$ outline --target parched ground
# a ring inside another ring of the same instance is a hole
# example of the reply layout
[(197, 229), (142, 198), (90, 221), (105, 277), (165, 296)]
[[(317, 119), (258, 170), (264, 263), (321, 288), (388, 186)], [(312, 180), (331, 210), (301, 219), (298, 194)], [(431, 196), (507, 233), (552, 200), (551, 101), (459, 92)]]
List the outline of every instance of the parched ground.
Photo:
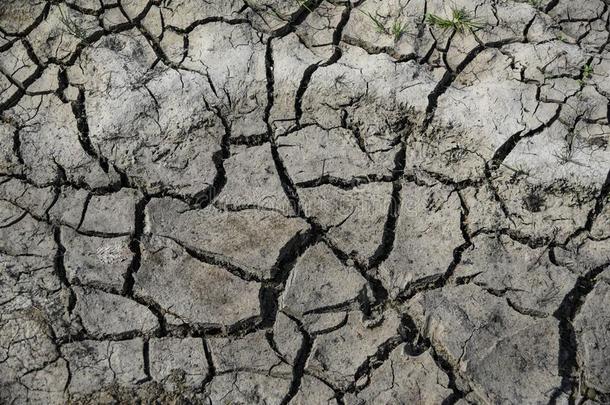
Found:
[[(127, 403), (277, 404), (610, 404), (610, 3), (606, 0), (360, 0), (1, 0), (0, 5), (0, 404)], [(447, 18), (461, 8), (474, 20), (462, 30), (432, 26), (427, 15)]]

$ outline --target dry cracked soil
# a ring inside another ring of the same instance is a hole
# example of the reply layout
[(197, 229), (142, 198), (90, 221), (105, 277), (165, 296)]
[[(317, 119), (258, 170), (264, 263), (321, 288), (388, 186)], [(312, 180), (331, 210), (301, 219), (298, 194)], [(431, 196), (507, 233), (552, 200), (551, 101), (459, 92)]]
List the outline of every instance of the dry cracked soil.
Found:
[(0, 13), (0, 404), (460, 404), (609, 404), (610, 395), (610, 0), (1, 0)]

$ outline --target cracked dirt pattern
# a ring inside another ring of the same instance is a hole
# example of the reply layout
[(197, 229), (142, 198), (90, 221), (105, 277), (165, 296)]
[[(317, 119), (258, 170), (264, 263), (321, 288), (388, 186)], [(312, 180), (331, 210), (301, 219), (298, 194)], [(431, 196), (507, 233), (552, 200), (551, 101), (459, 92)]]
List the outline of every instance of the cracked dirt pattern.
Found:
[[(474, 32), (445, 31), (427, 24), (426, 14), (450, 15), (450, 5), (442, 0), (217, 0), (1, 0), (0, 13), (0, 404), (24, 403), (387, 404), (610, 404), (610, 79), (610, 8), (608, 0), (454, 0), (453, 6), (465, 9), (482, 27)], [(387, 28), (399, 21), (406, 29), (397, 35), (376, 28), (371, 15)]]

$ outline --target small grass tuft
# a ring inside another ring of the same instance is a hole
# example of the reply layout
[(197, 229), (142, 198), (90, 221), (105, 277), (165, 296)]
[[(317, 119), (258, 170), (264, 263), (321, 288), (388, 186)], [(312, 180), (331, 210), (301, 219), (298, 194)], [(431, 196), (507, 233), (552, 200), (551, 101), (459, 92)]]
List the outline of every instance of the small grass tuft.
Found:
[(444, 30), (453, 30), (456, 32), (461, 34), (474, 31), (483, 28), (483, 24), (478, 20), (471, 16), (471, 14), (464, 8), (452, 8), (451, 13), (451, 19), (444, 18), (434, 14), (429, 14), (426, 16), (426, 20), (429, 25)]
[(67, 13), (65, 15), (60, 4), (58, 7), (60, 14), (59, 19), (61, 23), (65, 26), (67, 32), (76, 37), (82, 40), (87, 39), (87, 31), (72, 19)]
[(583, 69), (583, 80), (587, 80), (592, 77), (593, 71), (593, 67), (590, 65), (592, 64), (586, 64)]
[(313, 11), (309, 6), (307, 3), (310, 1), (308, 0), (296, 0), (299, 4), (311, 13), (313, 13)]
[(401, 20), (396, 19), (393, 24), (391, 28), (391, 32), (393, 36), (395, 41), (401, 40), (400, 39), (406, 31), (407, 24), (404, 22), (399, 21)]
[(434, 14), (428, 14), (426, 18), (426, 21), (430, 26), (440, 28), (444, 30), (452, 29), (453, 25), (453, 24), (452, 20), (446, 19)]
[(374, 25), (377, 32), (382, 33), (388, 34), (388, 31), (383, 23), (375, 16), (371, 13), (367, 11), (365, 11), (359, 10), (370, 19)]
[(582, 86), (592, 77), (594, 71), (592, 66), (590, 65), (592, 64), (586, 64), (583, 68), (582, 70), (582, 74), (580, 79), (578, 79), (578, 83)]
[(565, 165), (573, 161), (574, 154), (574, 150), (572, 149), (570, 145), (566, 144), (561, 147), (560, 151), (556, 152), (553, 153), (554, 157), (558, 160), (560, 165)]
[(567, 42), (567, 38), (566, 38), (565, 34), (562, 33), (564, 32), (559, 32), (556, 36), (558, 40), (562, 41), (563, 42)]
[(582, 150), (581, 141), (578, 135), (571, 131), (566, 138), (564, 143), (559, 151), (552, 154), (558, 159), (560, 165), (565, 165), (569, 163), (584, 166), (583, 164), (579, 162), (574, 159), (577, 150)]
[(395, 19), (389, 30), (386, 26), (378, 17), (370, 12), (357, 9), (359, 11), (370, 19), (378, 33), (382, 33), (388, 35), (392, 35), (394, 41), (398, 41), (407, 31), (407, 23), (402, 21), (399, 18)]

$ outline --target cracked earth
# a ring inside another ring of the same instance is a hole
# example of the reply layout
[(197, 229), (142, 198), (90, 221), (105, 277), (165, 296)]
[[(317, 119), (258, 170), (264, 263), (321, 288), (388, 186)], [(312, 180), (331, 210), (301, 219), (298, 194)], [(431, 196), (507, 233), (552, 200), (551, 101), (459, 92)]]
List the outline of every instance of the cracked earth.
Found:
[[(454, 0), (255, 0), (1, 0), (0, 19), (0, 403), (398, 404), (610, 404), (610, 3), (606, 0)], [(426, 15), (450, 16), (452, 7), (462, 8), (478, 22), (476, 29), (462, 32), (431, 26)], [(397, 21), (405, 30), (396, 34), (389, 30)]]

